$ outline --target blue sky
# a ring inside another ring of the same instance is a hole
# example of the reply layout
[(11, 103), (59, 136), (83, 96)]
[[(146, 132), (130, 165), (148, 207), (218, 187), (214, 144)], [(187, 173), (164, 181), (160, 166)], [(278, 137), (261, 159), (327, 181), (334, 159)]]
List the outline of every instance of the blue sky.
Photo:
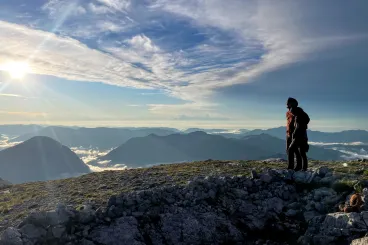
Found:
[[(311, 116), (311, 129), (327, 131), (337, 131), (347, 129), (367, 129), (368, 83), (368, 1), (279, 1), (209, 0), (48, 0), (2, 0), (0, 5), (0, 114), (3, 123), (35, 123), (65, 125), (104, 126), (165, 126), (183, 128), (194, 127), (217, 128), (269, 128), (285, 124), (285, 102), (288, 96), (296, 97)], [(21, 80), (10, 77), (6, 64), (28, 63), (30, 70)]]

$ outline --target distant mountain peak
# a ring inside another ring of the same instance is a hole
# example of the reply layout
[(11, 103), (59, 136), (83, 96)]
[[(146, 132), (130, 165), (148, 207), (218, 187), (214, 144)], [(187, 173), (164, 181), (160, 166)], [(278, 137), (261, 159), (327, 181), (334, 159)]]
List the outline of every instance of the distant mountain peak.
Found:
[(202, 131), (195, 131), (188, 134), (189, 135), (197, 136), (204, 135), (208, 135), (206, 132)]
[(4, 180), (0, 178), (0, 188), (4, 188), (9, 186), (13, 184), (12, 183), (8, 181)]
[(35, 136), (26, 141), (25, 142), (29, 144), (35, 142), (41, 143), (45, 143), (61, 145), (61, 143), (57, 141), (56, 140), (46, 136)]
[(89, 167), (73, 152), (67, 147), (55, 140), (48, 137), (40, 136), (36, 136), (22, 143), (4, 150), (0, 152), (0, 171), (1, 177), (5, 178), (13, 183), (20, 183), (32, 181), (48, 180), (60, 178), (63, 176), (73, 176), (91, 172), (90, 171)]

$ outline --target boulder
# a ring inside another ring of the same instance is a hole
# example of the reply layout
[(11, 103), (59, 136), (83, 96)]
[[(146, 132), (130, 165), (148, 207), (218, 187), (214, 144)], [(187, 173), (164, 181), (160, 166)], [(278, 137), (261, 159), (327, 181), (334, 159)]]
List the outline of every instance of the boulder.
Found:
[(22, 235), (22, 237), (25, 237), (32, 240), (36, 240), (41, 239), (46, 236), (46, 231), (44, 228), (35, 226), (36, 225), (31, 224), (27, 224), (20, 228), (20, 231)]
[(326, 174), (327, 174), (332, 171), (332, 170), (327, 167), (321, 167), (317, 169), (316, 172), (317, 175), (322, 178), (326, 176)]
[(367, 245), (368, 243), (368, 237), (363, 237), (365, 238), (357, 239), (353, 240), (350, 245)]
[(298, 171), (294, 173), (293, 176), (294, 181), (298, 183), (311, 183), (315, 175), (313, 172), (307, 171)]
[(272, 180), (273, 179), (272, 176), (271, 176), (268, 174), (261, 174), (260, 179), (262, 181), (266, 183), (270, 183)]
[(23, 241), (22, 241), (20, 232), (16, 229), (12, 227), (8, 228), (3, 232), (3, 233), (0, 239), (0, 245), (23, 245)]
[(340, 243), (345, 242), (341, 244), (349, 243), (355, 238), (360, 236), (368, 231), (368, 228), (363, 219), (362, 214), (358, 213), (333, 213), (323, 216), (318, 216), (311, 219), (309, 223), (309, 226), (304, 236), (305, 240), (308, 237), (313, 239), (314, 245), (335, 244), (339, 241)]
[(109, 226), (101, 226), (94, 229), (90, 232), (88, 237), (90, 241), (96, 242), (102, 244), (124, 244), (141, 245), (145, 245), (144, 240), (138, 229), (138, 221), (133, 217), (123, 217), (118, 219)]
[(97, 211), (93, 210), (93, 209), (91, 205), (84, 205), (82, 209), (78, 214), (78, 220), (83, 224), (87, 224), (95, 219), (95, 212)]

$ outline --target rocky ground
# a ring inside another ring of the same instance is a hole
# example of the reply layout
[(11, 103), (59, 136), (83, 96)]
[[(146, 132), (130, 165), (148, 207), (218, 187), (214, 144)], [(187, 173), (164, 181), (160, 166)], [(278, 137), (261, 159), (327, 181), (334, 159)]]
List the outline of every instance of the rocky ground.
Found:
[[(94, 173), (72, 179), (16, 185), (0, 190), (0, 208), (3, 244), (174, 244), (349, 244), (355, 239), (364, 237), (368, 229), (368, 212), (344, 214), (338, 212), (338, 205), (345, 202), (351, 193), (362, 190), (368, 178), (367, 162), (311, 162), (312, 171), (295, 173), (284, 169), (286, 165), (283, 161), (272, 160), (260, 162), (246, 161), (210, 161), (180, 164), (163, 165), (150, 168)], [(364, 240), (355, 240), (353, 244), (366, 244)]]

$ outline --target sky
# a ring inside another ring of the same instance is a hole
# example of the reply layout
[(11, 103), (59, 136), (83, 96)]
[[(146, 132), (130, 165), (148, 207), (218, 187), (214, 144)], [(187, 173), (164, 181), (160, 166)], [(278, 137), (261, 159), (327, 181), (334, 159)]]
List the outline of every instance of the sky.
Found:
[(326, 131), (339, 131), (349, 129), (368, 129), (368, 95), (368, 2), (363, 0), (350, 1), (334, 0), (319, 1), (315, 0), (305, 1), (282, 0), (278, 1), (214, 0), (48, 0), (1, 0), (0, 6), (0, 117), (3, 124), (31, 124), (93, 126), (160, 126), (182, 128), (198, 127), (207, 128), (270, 128), (285, 125), (286, 100), (289, 96), (297, 98), (301, 106), (311, 117), (310, 129)]

